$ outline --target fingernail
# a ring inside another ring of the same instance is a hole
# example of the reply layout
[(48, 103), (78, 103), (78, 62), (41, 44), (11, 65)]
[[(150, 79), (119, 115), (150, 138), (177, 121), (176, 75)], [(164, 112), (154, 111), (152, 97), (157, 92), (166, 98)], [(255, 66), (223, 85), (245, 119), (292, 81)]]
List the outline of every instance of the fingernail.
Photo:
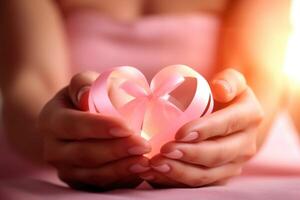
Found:
[(77, 100), (76, 98), (77, 102), (80, 102), (80, 100), (83, 94), (87, 92), (90, 88), (90, 86), (85, 86), (81, 88), (77, 94), (77, 98), (76, 96)]
[(156, 166), (151, 166), (153, 169), (159, 172), (166, 173), (170, 171), (171, 169), (171, 167), (167, 164), (164, 164)]
[(163, 155), (169, 158), (174, 159), (179, 159), (183, 157), (183, 152), (179, 150), (174, 150), (168, 153), (163, 153)]
[(199, 137), (199, 133), (195, 131), (188, 133), (185, 137), (181, 138), (180, 141), (187, 142), (193, 141), (194, 140), (198, 138)]
[(154, 180), (155, 177), (152, 175), (145, 175), (147, 176), (140, 175), (140, 176), (142, 179), (150, 181), (150, 180)]
[(230, 94), (232, 91), (232, 89), (229, 83), (225, 80), (217, 80), (213, 83), (216, 84), (218, 84), (222, 86), (226, 91), (226, 92)]
[(132, 147), (128, 149), (128, 153), (131, 155), (142, 155), (149, 152), (150, 151), (146, 148), (142, 146), (134, 146), (136, 147)]
[(113, 128), (109, 130), (109, 132), (112, 136), (119, 137), (125, 137), (130, 135), (131, 134), (130, 132), (123, 129), (117, 128)]
[(148, 171), (150, 168), (151, 167), (140, 165), (142, 164), (135, 164), (129, 167), (129, 171), (133, 173), (140, 173)]

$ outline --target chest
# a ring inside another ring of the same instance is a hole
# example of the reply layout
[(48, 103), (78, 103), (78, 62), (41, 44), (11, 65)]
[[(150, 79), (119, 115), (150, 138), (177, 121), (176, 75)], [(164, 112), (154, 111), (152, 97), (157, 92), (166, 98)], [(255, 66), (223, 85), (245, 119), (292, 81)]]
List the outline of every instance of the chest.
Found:
[(117, 0), (57, 0), (61, 9), (65, 13), (67, 13), (77, 9), (92, 9), (97, 11), (102, 14), (104, 14), (113, 18), (124, 21), (132, 21), (142, 17), (146, 15), (163, 15), (167, 14), (176, 15), (181, 15), (200, 12), (206, 12), (212, 14), (219, 14), (223, 12), (228, 4), (229, 0), (209, 0), (211, 1), (203, 0), (121, 0), (123, 1)]

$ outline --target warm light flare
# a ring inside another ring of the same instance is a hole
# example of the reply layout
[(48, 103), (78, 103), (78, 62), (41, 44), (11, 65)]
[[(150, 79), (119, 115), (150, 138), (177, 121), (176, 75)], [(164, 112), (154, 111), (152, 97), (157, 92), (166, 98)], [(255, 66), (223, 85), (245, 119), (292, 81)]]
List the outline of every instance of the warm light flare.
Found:
[(290, 18), (292, 26), (292, 32), (289, 39), (287, 49), (285, 61), (284, 66), (284, 70), (287, 75), (291, 80), (293, 83), (297, 83), (297, 85), (300, 85), (300, 1), (298, 0), (293, 0), (292, 2), (291, 13)]

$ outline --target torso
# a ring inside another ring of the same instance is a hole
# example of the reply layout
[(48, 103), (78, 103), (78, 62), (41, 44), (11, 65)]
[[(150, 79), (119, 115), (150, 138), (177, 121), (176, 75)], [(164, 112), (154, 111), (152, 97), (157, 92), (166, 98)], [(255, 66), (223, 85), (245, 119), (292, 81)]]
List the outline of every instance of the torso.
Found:
[(220, 21), (220, 16), (225, 9), (228, 0), (212, 0), (210, 1), (200, 0), (112, 0), (108, 1), (102, 0), (57, 0), (65, 17), (65, 22), (70, 48), (71, 67), (74, 72), (79, 72), (85, 70), (89, 70), (101, 72), (107, 68), (125, 65), (133, 66), (138, 68), (150, 79), (162, 67), (175, 64), (185, 64), (196, 69), (203, 75), (209, 77), (212, 73), (214, 68)]
[(201, 12), (202, 13), (208, 13), (217, 15), (224, 12), (230, 0), (212, 0), (208, 1), (204, 0), (121, 0), (123, 1), (117, 0), (56, 0), (59, 4), (63, 13), (71, 12), (77, 9), (92, 9), (100, 13), (119, 20), (126, 21), (133, 21), (142, 17), (146, 15), (162, 15), (166, 14), (170, 15), (181, 15)]

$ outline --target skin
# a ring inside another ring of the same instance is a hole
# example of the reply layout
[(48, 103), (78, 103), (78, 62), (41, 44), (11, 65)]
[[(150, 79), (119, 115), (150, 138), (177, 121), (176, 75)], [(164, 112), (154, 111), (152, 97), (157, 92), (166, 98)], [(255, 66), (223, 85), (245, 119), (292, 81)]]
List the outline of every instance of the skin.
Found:
[[(60, 13), (55, 2), (34, 0), (29, 4), (24, 0), (1, 1), (1, 13), (5, 31), (0, 31), (3, 44), (6, 48), (1, 59), (1, 86), (3, 97), (5, 123), (9, 140), (16, 150), (29, 159), (41, 165), (46, 161), (56, 167), (59, 177), (73, 188), (100, 191), (124, 187), (133, 187), (140, 183), (143, 179), (158, 187), (196, 187), (219, 183), (240, 173), (244, 163), (254, 155), (266, 137), (268, 128), (277, 109), (281, 105), (280, 68), (280, 57), (283, 53), (276, 49), (282, 50), (287, 35), (282, 26), (287, 24), (288, 2), (279, 1), (275, 4), (268, 0), (246, 1), (233, 1), (225, 7), (217, 6), (221, 1), (211, 5), (202, 5), (203, 11), (222, 15), (224, 23), (220, 45), (220, 62), (217, 66), (216, 75), (210, 82), (214, 97), (218, 104), (216, 111), (209, 116), (188, 123), (179, 130), (174, 140), (163, 146), (161, 153), (150, 160), (142, 155), (152, 150), (149, 144), (130, 130), (122, 121), (86, 112), (87, 106), (88, 87), (99, 74), (92, 72), (85, 72), (73, 76), (69, 71), (68, 48), (65, 41), (66, 36), (63, 30), (63, 14), (80, 7), (89, 8), (93, 7), (120, 20), (131, 21), (144, 15), (138, 1), (130, 1), (121, 10), (115, 3), (107, 4), (103, 1), (96, 5), (94, 0), (84, 6), (80, 0), (73, 4), (63, 0)], [(145, 14), (183, 14), (199, 11), (192, 6), (167, 7), (158, 1), (153, 2)], [(269, 21), (258, 23), (260, 17), (252, 14), (263, 13), (266, 19), (272, 19), (273, 26), (268, 27)], [(276, 31), (282, 40), (270, 40), (269, 36)], [(197, 137), (189, 141), (181, 139), (192, 132)], [(274, 63), (269, 61), (274, 58), (264, 52), (270, 52), (276, 55)], [(274, 9), (262, 9), (270, 3), (274, 4)], [(171, 152), (177, 151), (176, 159)], [(261, 39), (266, 43), (260, 47)], [(191, 3), (196, 6), (200, 1)], [(178, 157), (178, 150), (183, 155)], [(257, 30), (264, 30), (263, 34)], [(235, 65), (235, 69), (228, 68)], [(34, 4), (40, 8), (35, 9)], [(125, 13), (131, 13), (130, 17)]]

